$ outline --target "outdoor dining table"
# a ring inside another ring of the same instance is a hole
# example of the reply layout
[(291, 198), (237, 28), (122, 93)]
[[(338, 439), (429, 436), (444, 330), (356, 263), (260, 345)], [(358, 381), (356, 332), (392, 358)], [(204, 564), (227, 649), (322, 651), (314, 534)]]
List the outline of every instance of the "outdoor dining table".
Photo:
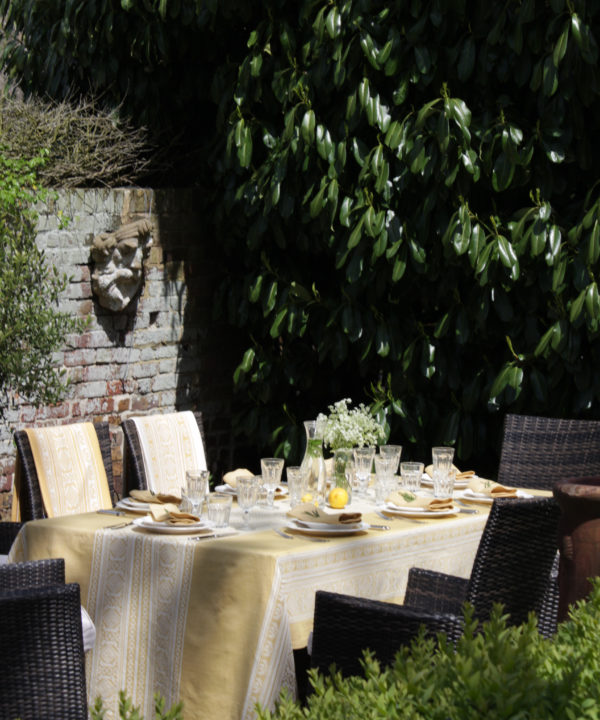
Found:
[[(352, 502), (351, 510), (361, 510), (366, 523), (389, 526), (389, 530), (370, 529), (354, 535), (328, 537), (325, 543), (312, 536), (290, 532), (294, 539), (285, 539), (273, 529), (286, 526), (287, 500), (277, 500), (273, 508), (258, 507), (251, 511), (251, 530), (224, 537), (199, 539), (185, 535), (155, 534), (131, 525), (110, 529), (132, 518), (94, 513), (26, 522), (10, 552), (10, 562), (64, 556), (67, 581), (80, 584), (82, 602), (96, 625), (97, 637), (94, 649), (85, 656), (89, 703), (102, 696), (107, 720), (118, 719), (118, 692), (124, 689), (146, 717), (153, 717), (153, 693), (160, 692), (169, 704), (184, 701), (184, 718), (237, 720), (256, 717), (255, 703), (272, 708), (282, 688), (296, 693), (293, 650), (305, 647), (312, 627), (315, 590), (320, 589), (401, 603), (410, 567), (419, 566), (468, 577), (490, 506), (470, 505), (480, 512), (428, 519), (402, 518), (382, 519), (372, 503)], [(234, 503), (231, 525), (242, 528), (241, 512)]]

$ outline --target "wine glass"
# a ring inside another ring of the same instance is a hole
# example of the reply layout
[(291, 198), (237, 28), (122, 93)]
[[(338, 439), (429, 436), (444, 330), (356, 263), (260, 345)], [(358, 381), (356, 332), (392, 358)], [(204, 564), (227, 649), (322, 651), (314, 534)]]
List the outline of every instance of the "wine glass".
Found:
[(209, 470), (186, 470), (186, 477), (185, 496), (190, 504), (192, 514), (199, 516), (206, 496), (208, 492), (209, 480)]
[(368, 488), (375, 451), (375, 447), (363, 447), (354, 449), (355, 472), (357, 487), (357, 494), (362, 495), (366, 494)]
[(267, 506), (273, 506), (274, 496), (276, 488), (280, 484), (285, 460), (276, 458), (263, 458), (261, 461), (261, 467), (263, 484), (267, 492)]
[(238, 505), (243, 511), (243, 529), (248, 531), (249, 527), (249, 512), (258, 502), (260, 491), (260, 482), (256, 476), (250, 477), (245, 476), (236, 478), (236, 492)]

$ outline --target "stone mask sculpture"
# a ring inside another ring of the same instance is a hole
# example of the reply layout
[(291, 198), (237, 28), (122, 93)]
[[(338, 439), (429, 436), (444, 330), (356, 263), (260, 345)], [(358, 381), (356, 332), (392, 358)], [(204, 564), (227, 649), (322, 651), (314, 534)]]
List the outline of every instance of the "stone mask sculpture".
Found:
[(94, 238), (91, 254), (95, 265), (92, 275), (92, 288), (101, 306), (116, 312), (121, 311), (126, 307), (140, 289), (143, 278), (143, 259), (152, 243), (150, 235), (153, 229), (152, 221), (145, 219), (125, 224), (115, 232), (102, 233)]

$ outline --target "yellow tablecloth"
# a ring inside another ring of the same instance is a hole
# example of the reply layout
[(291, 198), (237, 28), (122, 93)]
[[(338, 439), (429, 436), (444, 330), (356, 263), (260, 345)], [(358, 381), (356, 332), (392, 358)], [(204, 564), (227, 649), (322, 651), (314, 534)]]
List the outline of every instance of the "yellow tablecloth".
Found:
[[(154, 535), (133, 528), (107, 529), (124, 518), (95, 513), (27, 522), (11, 551), (10, 561), (56, 557), (65, 557), (67, 581), (80, 583), (82, 601), (97, 626), (96, 647), (86, 658), (89, 702), (102, 695), (109, 720), (118, 719), (117, 692), (125, 688), (146, 717), (153, 717), (152, 693), (161, 691), (169, 704), (183, 700), (185, 716), (197, 720), (255, 718), (255, 702), (271, 707), (283, 686), (296, 692), (292, 649), (305, 646), (312, 624), (315, 590), (322, 589), (397, 602), (402, 600), (409, 568), (416, 565), (468, 577), (489, 508), (480, 506), (480, 513), (426, 521), (390, 520), (391, 531), (369, 531), (360, 536), (334, 538), (329, 543), (316, 543), (300, 536), (290, 542), (269, 529), (213, 540), (195, 541), (184, 536)], [(387, 522), (375, 514), (364, 516), (367, 521), (379, 524)]]

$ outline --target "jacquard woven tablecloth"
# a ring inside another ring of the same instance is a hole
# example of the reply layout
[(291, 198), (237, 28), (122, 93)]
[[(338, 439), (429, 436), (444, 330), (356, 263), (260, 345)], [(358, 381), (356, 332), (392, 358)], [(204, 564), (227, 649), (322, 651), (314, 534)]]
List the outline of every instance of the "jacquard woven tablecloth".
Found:
[[(359, 536), (333, 538), (328, 543), (317, 543), (298, 535), (292, 542), (268, 529), (200, 542), (183, 536), (151, 534), (134, 528), (106, 529), (124, 518), (95, 513), (28, 522), (11, 549), (10, 561), (65, 557), (67, 581), (80, 583), (82, 602), (97, 626), (96, 646), (86, 657), (89, 703), (99, 695), (103, 697), (107, 720), (118, 719), (118, 691), (124, 689), (147, 718), (153, 717), (153, 692), (162, 692), (169, 704), (184, 701), (184, 717), (196, 720), (234, 720), (255, 718), (255, 702), (272, 707), (283, 686), (295, 693), (293, 648), (305, 647), (312, 624), (315, 590), (322, 589), (401, 603), (410, 566), (419, 566), (468, 577), (489, 508), (480, 506), (480, 513), (425, 521), (390, 519), (391, 531), (370, 530)], [(371, 510), (364, 519), (377, 525), (385, 522)], [(284, 512), (272, 511), (275, 524), (283, 524)]]

